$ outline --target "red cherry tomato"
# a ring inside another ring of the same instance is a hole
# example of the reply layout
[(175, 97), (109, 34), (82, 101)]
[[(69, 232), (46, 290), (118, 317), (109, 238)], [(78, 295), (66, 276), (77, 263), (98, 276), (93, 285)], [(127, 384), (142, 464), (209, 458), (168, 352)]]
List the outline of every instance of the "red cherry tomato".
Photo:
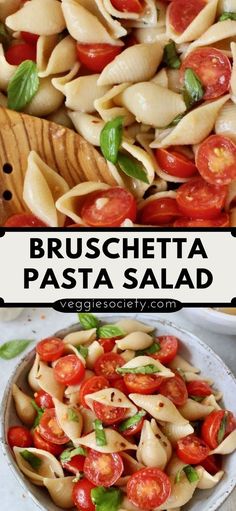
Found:
[[(236, 427), (236, 422), (234, 417), (232, 413), (226, 410), (217, 410), (219, 411), (214, 411), (209, 414), (204, 421), (202, 425), (201, 434), (204, 441), (208, 444), (211, 449), (215, 449)], [(219, 434), (221, 426), (223, 426), (224, 430), (220, 439)]]
[(133, 425), (126, 429), (127, 430), (122, 431), (122, 435), (125, 437), (127, 437), (132, 436), (141, 432), (143, 425), (144, 421), (144, 417), (142, 417), (137, 423)]
[(179, 345), (179, 339), (174, 336), (161, 336), (156, 338), (156, 342), (159, 344), (161, 349), (157, 352), (155, 354), (151, 355), (152, 357), (153, 358), (158, 360), (165, 365), (166, 364), (170, 363), (175, 357), (177, 353)]
[(130, 373), (124, 375), (124, 382), (130, 393), (138, 393), (147, 395), (152, 394), (157, 391), (163, 381), (163, 377), (152, 374), (134, 374)]
[(143, 10), (144, 6), (141, 0), (111, 0), (111, 2), (114, 8), (121, 12), (141, 13)]
[(208, 396), (212, 394), (212, 390), (208, 383), (202, 380), (194, 380), (188, 383), (187, 384), (187, 389), (189, 397), (193, 396), (200, 397), (204, 397)]
[(157, 507), (163, 504), (167, 500), (171, 493), (171, 485), (170, 481), (168, 477), (164, 472), (157, 468), (145, 468), (140, 470), (131, 476), (128, 482), (127, 487), (127, 495), (129, 500), (136, 506), (145, 510), (155, 509)]
[(56, 380), (60, 383), (67, 385), (76, 385), (81, 382), (85, 375), (85, 367), (81, 361), (76, 355), (70, 354), (59, 359), (53, 368), (54, 372), (54, 376)]
[(100, 73), (109, 63), (113, 61), (116, 56), (120, 54), (122, 50), (122, 46), (115, 46), (107, 44), (77, 44), (77, 50), (78, 60), (88, 69), (96, 73)]
[(85, 460), (85, 456), (79, 455), (75, 455), (74, 457), (73, 455), (70, 461), (63, 461), (61, 458), (61, 464), (63, 468), (64, 469), (71, 473), (76, 475), (80, 472), (83, 471), (84, 467)]
[(129, 393), (129, 391), (126, 386), (123, 378), (118, 378), (120, 379), (116, 380), (112, 383), (113, 387), (119, 390), (126, 395), (130, 394)]
[(12, 216), (7, 219), (4, 225), (4, 227), (46, 227), (48, 226), (43, 222), (33, 215), (26, 213), (22, 213), (24, 214), (17, 214)]
[(36, 403), (40, 408), (44, 409), (49, 408), (53, 408), (54, 406), (54, 404), (51, 396), (46, 392), (42, 390), (38, 390), (34, 395), (34, 398)]
[(214, 455), (209, 455), (201, 464), (206, 471), (211, 474), (214, 475), (219, 471), (220, 471), (222, 466), (221, 457), (218, 455), (212, 454)]
[(6, 59), (9, 64), (19, 66), (23, 61), (27, 60), (31, 60), (35, 62), (36, 62), (36, 47), (28, 44), (26, 43), (18, 43), (20, 44), (15, 44), (10, 47), (6, 50), (5, 55)]
[(90, 408), (87, 404), (85, 399), (87, 394), (91, 394), (98, 391), (109, 387), (109, 382), (106, 377), (100, 376), (94, 376), (82, 382), (79, 392), (79, 400), (80, 404), (86, 408)]
[(212, 135), (205, 140), (199, 147), (196, 154), (196, 164), (201, 175), (208, 183), (215, 185), (226, 185), (236, 179), (236, 145), (227, 137), (220, 135)]
[(187, 68), (191, 68), (198, 76), (204, 88), (204, 93), (203, 100), (210, 100), (218, 97), (224, 94), (229, 90), (231, 75), (231, 65), (229, 59), (220, 50), (213, 48), (207, 47), (205, 48), (200, 48), (192, 52), (184, 60), (180, 72), (181, 80), (184, 81), (184, 74)]
[(219, 216), (226, 200), (227, 190), (227, 186), (215, 186), (208, 183), (198, 176), (185, 183), (178, 188), (176, 197), (178, 205), (183, 215), (195, 219), (211, 219)]
[(41, 360), (45, 362), (53, 362), (61, 357), (64, 351), (65, 346), (63, 342), (60, 338), (53, 337), (49, 337), (49, 338), (44, 339), (37, 344), (36, 347), (36, 351), (38, 354)]
[(97, 340), (101, 345), (105, 353), (112, 351), (115, 345), (115, 339), (117, 338), (101, 338)]
[(181, 213), (179, 209), (175, 198), (165, 197), (161, 198), (148, 201), (142, 208), (139, 213), (139, 220), (141, 224), (146, 225), (154, 225), (154, 226), (170, 224), (172, 222), (177, 218), (175, 217), (181, 216)]
[(59, 445), (67, 443), (69, 440), (60, 426), (56, 418), (55, 409), (46, 409), (43, 414), (40, 420), (39, 425), (39, 434), (46, 440), (52, 443)]
[(100, 356), (96, 361), (94, 366), (94, 370), (95, 374), (99, 376), (103, 376), (112, 382), (116, 380), (120, 379), (120, 375), (117, 374), (116, 371), (117, 368), (122, 366), (126, 363), (122, 356), (117, 354), (118, 353), (109, 352), (111, 353), (106, 353)]
[(84, 478), (75, 483), (75, 484), (73, 488), (72, 495), (72, 499), (74, 504), (77, 508), (80, 511), (95, 511), (95, 506), (92, 501), (91, 498), (91, 490), (96, 487), (91, 482)]
[(156, 149), (155, 152), (156, 159), (159, 166), (163, 171), (170, 175), (175, 176), (182, 178), (187, 178), (192, 176), (197, 173), (197, 169), (193, 161), (192, 161), (183, 154), (173, 149)]
[(37, 42), (39, 38), (39, 35), (24, 31), (22, 31), (21, 34), (22, 39), (27, 43), (31, 45), (37, 45)]
[(182, 217), (174, 222), (174, 227), (198, 227), (202, 228), (207, 227), (228, 227), (230, 222), (228, 213), (222, 213), (220, 216), (211, 220), (197, 219), (193, 220), (188, 218)]
[(33, 440), (32, 436), (30, 432), (26, 427), (22, 426), (14, 426), (9, 428), (7, 438), (8, 436), (8, 443), (12, 449), (14, 446), (23, 448), (32, 447), (33, 445)]
[[(116, 187), (90, 194), (84, 201), (81, 211), (81, 219), (88, 225), (94, 227), (113, 227), (120, 226), (125, 219), (129, 219), (135, 222), (137, 209), (135, 199), (129, 191), (119, 187)], [(101, 208), (101, 203), (97, 203), (99, 199), (104, 199), (104, 203)]]
[(176, 452), (177, 456), (185, 463), (190, 464), (198, 464), (202, 462), (209, 454), (210, 450), (207, 444), (201, 439), (196, 436), (191, 434), (177, 441)]
[(169, 21), (175, 31), (180, 34), (184, 32), (186, 29), (200, 12), (206, 5), (206, 2), (203, 0), (175, 0), (171, 2), (169, 9)]
[(186, 403), (188, 396), (187, 388), (183, 379), (180, 375), (176, 373), (174, 377), (164, 379), (159, 389), (159, 393), (165, 396), (169, 399), (177, 406), (182, 406)]
[(44, 439), (40, 434), (38, 430), (38, 428), (35, 428), (33, 434), (34, 445), (37, 449), (41, 449), (51, 453), (53, 455), (57, 457), (61, 454), (64, 448), (60, 445), (57, 445)]
[(113, 407), (108, 405), (105, 405), (99, 402), (95, 401), (93, 403), (93, 408), (94, 412), (99, 420), (101, 420), (104, 424), (109, 425), (119, 422), (125, 417), (127, 410), (126, 408)]
[(98, 452), (92, 449), (90, 449), (89, 453), (86, 457), (84, 468), (84, 473), (86, 478), (91, 482), (97, 486), (101, 486), (108, 487), (114, 485), (121, 475), (124, 469), (123, 462), (121, 456), (117, 453), (110, 454)]

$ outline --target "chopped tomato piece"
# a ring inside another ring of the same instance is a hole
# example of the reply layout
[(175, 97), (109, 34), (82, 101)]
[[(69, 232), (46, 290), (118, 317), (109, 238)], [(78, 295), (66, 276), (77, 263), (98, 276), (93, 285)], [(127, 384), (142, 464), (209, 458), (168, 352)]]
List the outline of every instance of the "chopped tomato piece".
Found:
[(122, 50), (122, 46), (115, 46), (108, 44), (77, 44), (77, 52), (79, 61), (88, 69), (94, 72), (99, 73), (111, 62), (112, 62), (117, 55), (119, 55)]
[(36, 50), (35, 46), (25, 43), (18, 43), (20, 44), (15, 44), (11, 46), (6, 50), (5, 55), (6, 59), (9, 64), (19, 66), (23, 61), (27, 60), (31, 60), (35, 62), (36, 62)]
[(224, 410), (218, 410), (210, 413), (206, 418), (203, 423), (201, 431), (202, 436), (204, 440), (209, 446), (211, 449), (215, 449), (236, 427), (236, 421), (233, 415), (230, 411)]
[(139, 216), (139, 220), (141, 224), (146, 225), (154, 225), (154, 226), (170, 224), (172, 222), (177, 218), (175, 217), (182, 216), (178, 206), (176, 199), (168, 197), (164, 197), (162, 198), (155, 199), (148, 201), (144, 205), (140, 211)]
[(143, 1), (137, 0), (111, 0), (111, 2), (114, 8), (119, 11), (122, 12), (128, 12), (140, 14), (143, 10), (144, 8)]
[(211, 395), (213, 391), (212, 390), (208, 383), (202, 380), (194, 380), (187, 383), (187, 389), (189, 397), (193, 396), (196, 397), (205, 397)]
[(58, 445), (64, 444), (68, 442), (69, 438), (65, 434), (58, 422), (56, 417), (55, 408), (51, 409), (46, 409), (43, 414), (40, 420), (39, 425), (39, 433), (45, 440)]
[(11, 448), (15, 447), (13, 446), (25, 448), (34, 446), (33, 445), (33, 439), (31, 433), (26, 427), (22, 426), (14, 426), (9, 428), (7, 438), (8, 436), (8, 442)]
[(203, 440), (192, 434), (177, 441), (176, 452), (177, 456), (185, 463), (190, 464), (198, 464), (202, 462), (209, 454), (210, 450), (207, 444)]
[(4, 227), (27, 227), (31, 228), (36, 227), (47, 227), (47, 225), (43, 222), (33, 215), (26, 213), (22, 213), (24, 214), (17, 214), (12, 216), (7, 219), (4, 225)]
[(63, 342), (60, 338), (53, 337), (49, 337), (49, 338), (44, 339), (37, 344), (36, 346), (36, 350), (41, 360), (45, 362), (53, 362), (62, 356), (64, 349), (65, 346)]
[(38, 390), (34, 395), (34, 398), (36, 403), (40, 408), (44, 409), (49, 408), (53, 408), (54, 406), (54, 404), (51, 395), (46, 392), (42, 390)]
[(86, 402), (86, 396), (87, 394), (91, 394), (98, 391), (109, 387), (109, 383), (108, 379), (103, 376), (92, 376), (92, 377), (84, 381), (81, 385), (79, 393), (79, 400), (80, 404), (86, 408), (90, 408), (89, 407)]
[(72, 457), (71, 457), (70, 461), (63, 461), (61, 458), (61, 464), (63, 468), (73, 474), (77, 475), (78, 473), (83, 471), (84, 467), (85, 460), (85, 456), (81, 455), (76, 455)]
[(209, 455), (205, 460), (201, 462), (201, 464), (206, 471), (211, 474), (214, 475), (219, 471), (220, 471), (222, 467), (222, 463), (220, 455), (218, 455), (212, 454), (214, 455)]
[(103, 376), (112, 382), (116, 380), (120, 379), (120, 375), (116, 373), (116, 369), (124, 365), (125, 361), (122, 356), (117, 354), (117, 353), (110, 352), (102, 355), (96, 360), (94, 367), (95, 374), (99, 376)]
[(85, 374), (85, 367), (80, 359), (74, 354), (70, 354), (59, 359), (53, 368), (54, 372), (55, 379), (60, 383), (67, 385), (75, 385), (79, 384), (82, 380)]
[(188, 158), (183, 154), (179, 152), (174, 149), (168, 148), (170, 149), (156, 149), (155, 154), (157, 162), (160, 168), (169, 175), (184, 178), (192, 177), (193, 175), (197, 173), (197, 169), (194, 162)]
[(142, 509), (147, 510), (154, 509), (163, 504), (167, 500), (171, 493), (171, 485), (170, 481), (168, 477), (164, 472), (157, 468), (145, 468), (140, 470), (131, 476), (128, 482), (127, 487), (127, 495), (132, 504)]
[(51, 453), (53, 455), (57, 457), (61, 454), (64, 449), (64, 447), (60, 445), (51, 442), (43, 438), (40, 434), (38, 428), (34, 428), (33, 435), (34, 445), (37, 449), (41, 449)]
[(199, 147), (196, 154), (196, 164), (201, 175), (208, 183), (215, 185), (226, 185), (236, 179), (236, 145), (227, 137), (220, 135), (212, 135), (205, 140)]
[(159, 389), (159, 393), (165, 396), (169, 399), (177, 406), (182, 406), (186, 403), (188, 396), (186, 385), (182, 377), (177, 373), (176, 373), (174, 377), (167, 378), (163, 379), (163, 381)]
[(167, 364), (172, 361), (175, 357), (177, 353), (179, 345), (179, 339), (174, 336), (161, 336), (156, 338), (156, 342), (160, 345), (160, 350), (151, 356), (159, 361), (164, 364)]
[(116, 338), (101, 338), (97, 340), (101, 345), (105, 353), (112, 351), (115, 345), (115, 342)]
[(94, 412), (99, 420), (101, 420), (104, 424), (109, 425), (119, 422), (124, 418), (127, 412), (127, 408), (115, 407), (111, 406), (102, 404), (102, 403), (95, 401), (93, 403), (93, 408)]
[(170, 23), (175, 31), (180, 34), (184, 32), (186, 29), (201, 11), (206, 5), (206, 2), (203, 0), (175, 0), (171, 2), (169, 9), (169, 19)]
[(147, 395), (152, 394), (158, 390), (163, 380), (163, 376), (157, 376), (154, 374), (134, 374), (130, 373), (124, 375), (124, 382), (130, 393), (138, 393)]
[(121, 456), (117, 453), (110, 454), (98, 452), (92, 449), (90, 449), (89, 453), (86, 457), (84, 465), (84, 473), (86, 478), (91, 482), (97, 486), (109, 487), (115, 484), (120, 477), (124, 469), (123, 462)]
[(72, 493), (72, 499), (74, 504), (77, 508), (80, 511), (95, 511), (95, 506), (92, 501), (91, 498), (91, 490), (96, 487), (96, 486), (91, 483), (91, 482), (84, 478), (82, 478), (82, 479), (75, 483)]
[(227, 186), (215, 186), (208, 183), (198, 176), (185, 183), (178, 188), (176, 199), (181, 212), (186, 216), (195, 219), (211, 219), (219, 216), (225, 203), (227, 192)]
[(22, 39), (27, 43), (31, 45), (37, 45), (37, 42), (39, 38), (39, 35), (24, 31), (22, 31), (21, 34)]
[(123, 188), (119, 187), (115, 187), (107, 190), (99, 191), (88, 195), (83, 204), (81, 211), (81, 219), (88, 225), (94, 227), (113, 227), (120, 226), (125, 219), (129, 219), (135, 222), (136, 216), (136, 203), (135, 199), (131, 193)]
[(198, 227), (202, 228), (207, 227), (228, 227), (230, 222), (229, 218), (229, 214), (225, 213), (222, 213), (219, 217), (212, 219), (207, 220), (201, 219), (191, 219), (183, 217), (182, 217), (174, 222), (174, 227)]

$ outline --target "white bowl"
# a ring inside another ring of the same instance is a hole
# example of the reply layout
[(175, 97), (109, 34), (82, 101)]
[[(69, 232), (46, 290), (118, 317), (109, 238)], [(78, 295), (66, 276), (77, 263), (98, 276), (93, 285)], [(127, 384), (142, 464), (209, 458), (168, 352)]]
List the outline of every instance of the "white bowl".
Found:
[(202, 326), (206, 329), (208, 329), (216, 333), (221, 333), (229, 335), (236, 335), (236, 315), (232, 315), (216, 310), (212, 308), (183, 308), (183, 312), (186, 317), (195, 324)]
[[(203, 375), (207, 376), (215, 381), (216, 385), (223, 394), (224, 398), (224, 405), (228, 410), (236, 411), (236, 379), (220, 358), (204, 343), (195, 336), (188, 332), (168, 322), (155, 319), (149, 315), (140, 314), (135, 317), (140, 320), (154, 325), (158, 330), (158, 334), (162, 335), (167, 334), (176, 336), (182, 341), (181, 344), (180, 352), (188, 361), (201, 369)], [(7, 386), (3, 399), (1, 418), (1, 430), (2, 444), (5, 456), (6, 462), (13, 471), (25, 491), (28, 491), (40, 509), (46, 511), (62, 511), (52, 502), (50, 497), (46, 491), (40, 487), (35, 486), (21, 473), (16, 464), (6, 441), (7, 430), (10, 426), (19, 423), (15, 411), (11, 390), (13, 383), (16, 383), (27, 391), (26, 376), (32, 364), (34, 354), (33, 350), (19, 363)], [(236, 455), (234, 454), (225, 457), (225, 475), (219, 484), (212, 490), (197, 491), (192, 499), (184, 508), (185, 511), (215, 511), (225, 501), (236, 485)], [(55, 334), (62, 337), (68, 332), (68, 329)], [(78, 329), (78, 324), (72, 326), (69, 330), (74, 331)], [(117, 321), (117, 317), (109, 317), (109, 322)]]

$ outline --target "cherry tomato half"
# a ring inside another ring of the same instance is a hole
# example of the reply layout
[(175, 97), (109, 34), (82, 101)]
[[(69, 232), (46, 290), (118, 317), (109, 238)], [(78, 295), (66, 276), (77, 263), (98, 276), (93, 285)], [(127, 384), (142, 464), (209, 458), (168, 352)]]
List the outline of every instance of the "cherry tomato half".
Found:
[(129, 219), (135, 222), (137, 209), (135, 199), (129, 191), (119, 187), (116, 187), (90, 194), (85, 200), (81, 210), (81, 219), (88, 225), (94, 227), (113, 227), (120, 226), (125, 219)]
[(97, 340), (101, 345), (105, 353), (112, 351), (115, 345), (115, 339), (117, 338), (101, 338)]
[(145, 468), (140, 470), (131, 476), (128, 482), (127, 487), (127, 495), (129, 500), (136, 506), (143, 509), (147, 510), (154, 509), (163, 504), (167, 500), (171, 493), (171, 485), (170, 481), (168, 477), (164, 472), (157, 468)]
[(130, 393), (138, 393), (147, 395), (152, 394), (158, 390), (163, 380), (163, 376), (157, 376), (153, 374), (135, 374), (129, 373), (124, 375), (124, 382)]
[(169, 9), (169, 19), (170, 23), (175, 31), (180, 34), (184, 32), (186, 29), (200, 12), (206, 5), (206, 2), (203, 0), (175, 0), (171, 2)]
[(124, 418), (127, 412), (126, 408), (115, 407), (107, 405), (105, 405), (99, 402), (95, 401), (93, 403), (93, 408), (94, 412), (99, 420), (101, 420), (104, 424), (109, 425), (119, 422)]
[[(208, 444), (211, 449), (215, 449), (236, 427), (236, 422), (234, 417), (232, 413), (226, 410), (218, 410), (210, 413), (203, 422), (201, 431), (202, 437), (207, 444)], [(219, 438), (219, 432), (222, 425), (224, 429), (222, 433), (221, 438)], [(221, 422), (224, 421), (224, 424)]]
[(45, 362), (53, 362), (60, 358), (63, 354), (65, 345), (64, 345), (63, 341), (59, 338), (54, 337), (51, 337), (44, 339), (37, 344), (36, 347), (36, 351), (38, 354), (41, 360)]
[(142, 1), (138, 0), (111, 0), (111, 2), (114, 8), (121, 12), (141, 13), (143, 10), (144, 6)]
[(228, 185), (231, 181), (236, 179), (236, 145), (227, 137), (220, 135), (212, 135), (205, 140), (198, 148), (196, 155), (196, 164), (201, 175), (208, 183), (215, 185)]
[(208, 383), (202, 380), (194, 380), (187, 383), (187, 389), (189, 397), (193, 396), (200, 397), (204, 397), (208, 396), (212, 394), (212, 390)]
[(176, 199), (180, 209), (185, 216), (195, 219), (211, 219), (219, 216), (226, 200), (227, 190), (227, 186), (215, 186), (208, 183), (200, 177), (196, 177), (185, 183), (178, 188)]
[(40, 434), (37, 427), (36, 429), (35, 427), (33, 434), (34, 445), (37, 449), (41, 449), (51, 453), (53, 455), (57, 457), (61, 454), (64, 448), (60, 445), (57, 445), (44, 439)]
[(38, 390), (34, 395), (34, 398), (36, 403), (40, 408), (44, 409), (49, 408), (53, 408), (54, 406), (54, 404), (51, 396), (46, 392), (42, 390)]
[(113, 61), (116, 56), (120, 54), (122, 50), (122, 46), (115, 46), (108, 44), (77, 44), (77, 50), (78, 60), (88, 69), (94, 72), (99, 73), (111, 62)]
[(132, 436), (141, 432), (143, 425), (144, 421), (144, 417), (142, 417), (137, 423), (133, 425), (126, 429), (127, 430), (122, 431), (122, 435), (125, 437), (127, 437)]
[(209, 455), (205, 460), (201, 462), (201, 464), (206, 471), (211, 474), (214, 475), (219, 471), (221, 470), (222, 466), (222, 461), (220, 455), (218, 455), (212, 454), (214, 455)]
[(76, 475), (80, 472), (83, 471), (84, 467), (85, 460), (85, 456), (80, 455), (76, 455), (71, 457), (70, 461), (63, 461), (61, 458), (61, 464), (63, 468), (64, 469), (71, 473)]
[(179, 345), (179, 339), (174, 336), (161, 336), (156, 338), (156, 342), (160, 345), (161, 350), (155, 353), (156, 354), (151, 355), (152, 357), (153, 358), (158, 360), (165, 365), (166, 364), (170, 363), (175, 357), (177, 353)]
[(191, 68), (196, 73), (202, 84), (204, 89), (204, 93), (203, 100), (210, 100), (218, 97), (224, 94), (229, 90), (231, 75), (231, 65), (229, 59), (220, 50), (209, 47), (204, 48), (200, 48), (192, 52), (184, 59), (180, 72), (181, 80), (184, 81), (184, 74), (187, 68)]
[(122, 356), (116, 353), (110, 352), (111, 353), (106, 353), (100, 356), (96, 361), (94, 366), (94, 370), (95, 374), (99, 376), (103, 376), (112, 382), (116, 380), (120, 379), (120, 375), (117, 374), (116, 371), (117, 368), (122, 366), (126, 363)]
[(192, 177), (193, 175), (197, 173), (197, 169), (194, 162), (192, 161), (183, 154), (175, 150), (170, 148), (171, 149), (156, 149), (155, 154), (157, 162), (160, 168), (169, 175), (184, 178)]
[(40, 420), (39, 425), (39, 434), (46, 440), (52, 443), (59, 445), (67, 443), (69, 439), (61, 428), (57, 420), (56, 415), (54, 407), (53, 409), (46, 409), (43, 414)]
[(170, 224), (172, 222), (177, 218), (175, 217), (181, 216), (181, 213), (179, 209), (175, 198), (164, 197), (162, 198), (156, 199), (148, 201), (142, 208), (139, 213), (139, 222), (144, 225), (154, 225), (154, 226)]
[(27, 43), (31, 45), (37, 45), (37, 42), (39, 38), (39, 35), (24, 31), (21, 31), (21, 36), (23, 40)]
[(67, 385), (76, 385), (81, 382), (85, 375), (85, 368), (81, 360), (74, 354), (70, 354), (59, 359), (56, 363), (53, 369), (54, 371), (54, 376), (56, 380), (60, 383)]
[(177, 406), (182, 406), (186, 403), (188, 396), (187, 388), (183, 379), (180, 375), (176, 373), (174, 377), (169, 378), (165, 378), (160, 386), (159, 391), (159, 393), (165, 396), (169, 399)]
[(77, 508), (80, 511), (95, 511), (95, 506), (92, 501), (91, 498), (91, 490), (96, 487), (91, 482), (84, 478), (75, 483), (75, 484), (73, 488), (72, 495), (72, 499), (74, 504)]
[(97, 486), (101, 486), (108, 487), (114, 485), (121, 475), (124, 469), (123, 462), (121, 456), (117, 453), (110, 454), (97, 452), (91, 448), (86, 458), (84, 465), (84, 473), (86, 478), (91, 482)]
[(27, 60), (31, 60), (35, 62), (36, 62), (36, 47), (32, 45), (30, 45), (26, 43), (18, 43), (20, 44), (15, 44), (11, 46), (6, 50), (5, 55), (6, 59), (9, 64), (19, 66), (23, 61)]
[(22, 213), (24, 214), (17, 214), (12, 216), (8, 218), (4, 224), (4, 227), (37, 227), (47, 227), (47, 225), (43, 222), (33, 215), (26, 213)]
[(79, 400), (80, 404), (86, 408), (90, 408), (87, 404), (85, 399), (87, 394), (91, 394), (98, 391), (109, 387), (109, 383), (108, 379), (102, 376), (92, 376), (92, 377), (84, 381), (81, 385), (79, 392)]
[(177, 441), (176, 452), (177, 456), (185, 463), (190, 464), (198, 464), (202, 462), (209, 454), (210, 450), (208, 446), (205, 441), (196, 436), (192, 434)]
[(182, 217), (174, 222), (174, 227), (201, 227), (199, 228), (208, 227), (228, 227), (230, 222), (229, 216), (230, 215), (226, 213), (222, 213), (220, 216), (210, 220), (198, 219), (193, 220), (188, 218)]
[(33, 445), (33, 438), (30, 431), (25, 427), (23, 426), (14, 426), (9, 428), (7, 437), (8, 439), (8, 443), (12, 449), (15, 446), (25, 448), (34, 446)]

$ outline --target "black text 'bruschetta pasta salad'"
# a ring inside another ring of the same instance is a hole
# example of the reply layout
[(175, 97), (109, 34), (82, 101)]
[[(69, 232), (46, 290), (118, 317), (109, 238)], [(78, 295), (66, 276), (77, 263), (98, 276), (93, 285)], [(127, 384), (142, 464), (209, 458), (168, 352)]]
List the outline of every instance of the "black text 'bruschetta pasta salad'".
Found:
[(80, 314), (80, 329), (61, 338), (51, 337), (37, 343), (35, 359), (28, 375), (28, 383), (32, 393), (22, 391), (15, 383), (12, 390), (16, 411), (22, 425), (12, 425), (8, 432), (8, 440), (18, 466), (23, 473), (32, 483), (46, 488), (55, 504), (64, 509), (75, 507), (81, 511), (99, 511), (101, 505), (111, 511), (126, 510), (163, 510), (181, 507), (191, 499), (195, 491), (214, 488), (224, 475), (223, 457), (236, 449), (236, 419), (232, 412), (223, 408), (221, 404), (222, 394), (214, 388), (214, 383), (179, 355), (179, 339), (169, 335), (158, 336), (151, 326), (132, 319), (124, 319), (112, 324), (102, 325), (92, 314)]
[(0, 102), (3, 106), (54, 121), (76, 130), (85, 139), (99, 149), (107, 161), (108, 169), (116, 183), (115, 187), (93, 180), (79, 184), (71, 189), (65, 180), (43, 162), (36, 153), (30, 152), (25, 177), (23, 196), (25, 210), (7, 220), (5, 226), (48, 226), (111, 227), (136, 225), (186, 227), (224, 227), (236, 225), (236, 7), (234, 0), (128, 0), (2, 0), (0, 6), (1, 33), (0, 64)]

